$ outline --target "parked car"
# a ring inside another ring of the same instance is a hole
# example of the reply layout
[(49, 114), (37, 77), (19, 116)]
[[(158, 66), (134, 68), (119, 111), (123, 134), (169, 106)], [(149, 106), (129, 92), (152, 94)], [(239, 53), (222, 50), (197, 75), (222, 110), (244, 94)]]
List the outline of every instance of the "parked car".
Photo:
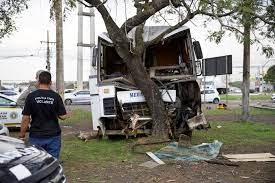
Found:
[(10, 136), (9, 135), (9, 131), (7, 127), (2, 123), (0, 123), (0, 135)]
[(229, 89), (231, 93), (241, 93), (242, 92), (240, 88), (236, 87), (230, 87)]
[(90, 104), (91, 101), (90, 92), (89, 90), (83, 90), (79, 91), (75, 91), (71, 93), (65, 93), (64, 98), (65, 103), (66, 105), (77, 104)]
[(0, 94), (0, 123), (2, 123), (7, 127), (19, 127), (21, 126), (22, 112), (22, 108), (18, 107), (15, 101), (8, 97), (2, 94)]
[(62, 166), (60, 165), (58, 160), (39, 147), (27, 145), (26, 146), (22, 140), (0, 135), (0, 176), (0, 182), (3, 183), (9, 182), (10, 183), (20, 183), (18, 182), (27, 183), (49, 182), (54, 183), (65, 183), (66, 181)]
[(275, 101), (275, 92), (273, 95), (272, 93), (271, 99), (274, 103)]
[[(217, 90), (215, 89), (209, 89), (205, 90), (205, 93), (204, 90), (201, 91), (201, 101), (204, 102), (211, 102), (215, 104), (218, 104), (220, 100), (219, 94)], [(205, 94), (205, 98), (204, 96), (204, 92)]]
[(2, 94), (6, 96), (15, 101), (17, 101), (17, 100), (20, 95), (20, 94), (12, 90), (0, 90), (0, 94)]
[(66, 89), (65, 88), (64, 93), (71, 93), (75, 91), (74, 89)]

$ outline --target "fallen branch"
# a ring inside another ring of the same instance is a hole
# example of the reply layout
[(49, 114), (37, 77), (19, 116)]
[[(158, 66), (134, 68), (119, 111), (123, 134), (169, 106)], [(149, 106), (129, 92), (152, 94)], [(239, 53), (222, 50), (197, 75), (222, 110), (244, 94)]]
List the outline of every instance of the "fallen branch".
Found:
[(240, 165), (236, 163), (222, 161), (216, 160), (206, 160), (204, 161), (210, 164), (215, 164), (227, 166), (233, 166), (237, 167)]

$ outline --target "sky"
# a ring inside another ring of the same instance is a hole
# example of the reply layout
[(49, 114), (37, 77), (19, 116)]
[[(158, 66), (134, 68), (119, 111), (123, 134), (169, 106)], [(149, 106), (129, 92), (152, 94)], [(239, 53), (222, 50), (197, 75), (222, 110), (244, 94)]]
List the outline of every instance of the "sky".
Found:
[[(33, 80), (37, 70), (41, 69), (45, 69), (46, 63), (46, 45), (41, 43), (40, 41), (46, 41), (46, 33), (48, 29), (50, 32), (50, 41), (55, 41), (55, 26), (53, 21), (49, 19), (49, 0), (30, 0), (29, 8), (15, 18), (18, 30), (11, 35), (0, 42), (0, 80), (7, 81), (24, 81)], [(223, 39), (222, 43), (218, 44), (211, 42), (207, 39), (209, 28), (217, 26), (214, 24), (209, 24), (207, 28), (203, 27), (200, 19), (196, 19), (186, 25), (191, 29), (192, 37), (197, 40), (200, 41), (203, 52), (205, 58), (213, 57), (232, 54), (233, 66), (242, 66), (242, 45), (237, 42), (233, 36), (231, 37), (227, 36)], [(65, 81), (76, 81), (77, 55), (77, 8), (68, 15), (68, 17), (64, 23), (64, 65)], [(118, 0), (116, 1), (110, 1), (107, 7), (115, 21), (120, 25), (128, 18), (135, 14), (134, 10), (128, 4), (124, 5), (124, 0)], [(251, 65), (261, 65), (268, 60), (257, 50), (257, 46), (252, 46), (251, 57)], [(88, 48), (84, 48), (84, 56), (83, 79), (88, 80), (90, 72), (90, 57)], [(96, 10), (95, 15), (95, 38), (102, 32), (106, 32), (105, 25), (100, 15)], [(51, 45), (51, 65), (53, 78), (55, 78), (55, 45)], [(89, 41), (89, 20), (86, 16), (84, 19), (84, 40)], [(156, 24), (153, 22), (148, 20), (147, 25), (151, 25)]]

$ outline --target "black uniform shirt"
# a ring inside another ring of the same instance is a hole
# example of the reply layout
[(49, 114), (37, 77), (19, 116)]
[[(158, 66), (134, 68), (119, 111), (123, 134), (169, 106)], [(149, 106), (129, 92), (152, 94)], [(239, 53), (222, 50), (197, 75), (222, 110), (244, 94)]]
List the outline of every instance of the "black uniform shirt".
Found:
[(28, 95), (25, 104), (22, 114), (31, 116), (30, 133), (29, 137), (36, 137), (40, 138), (41, 137), (43, 138), (59, 136), (61, 133), (61, 129), (59, 125), (58, 118), (58, 116), (66, 115), (66, 111), (62, 100), (60, 96), (55, 92), (51, 90), (46, 90), (38, 89)]

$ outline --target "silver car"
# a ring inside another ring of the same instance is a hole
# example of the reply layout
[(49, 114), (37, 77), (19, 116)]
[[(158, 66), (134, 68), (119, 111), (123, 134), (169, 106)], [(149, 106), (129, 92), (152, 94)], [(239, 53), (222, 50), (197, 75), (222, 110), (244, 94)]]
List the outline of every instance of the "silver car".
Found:
[(65, 103), (66, 105), (77, 104), (90, 104), (91, 101), (90, 92), (89, 90), (79, 90), (81, 91), (77, 91), (70, 93), (65, 93), (64, 98)]

